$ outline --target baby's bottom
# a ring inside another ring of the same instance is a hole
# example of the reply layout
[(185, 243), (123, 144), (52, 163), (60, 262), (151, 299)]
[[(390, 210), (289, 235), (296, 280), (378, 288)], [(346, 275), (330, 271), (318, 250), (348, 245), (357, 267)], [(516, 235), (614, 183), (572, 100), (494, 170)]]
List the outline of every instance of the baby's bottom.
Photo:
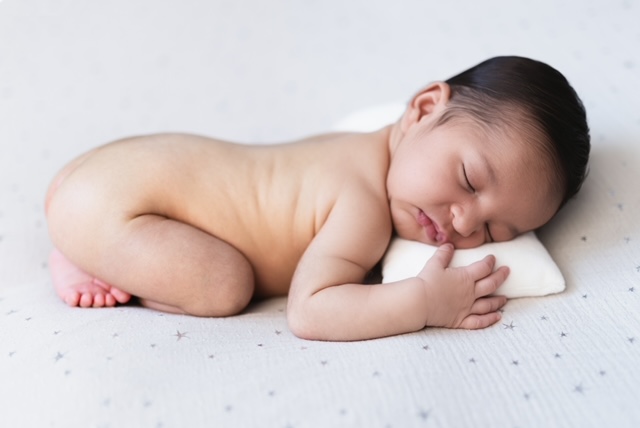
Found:
[(120, 219), (112, 214), (112, 199), (92, 187), (92, 193), (103, 196), (90, 202), (83, 198), (83, 182), (72, 177), (66, 178), (85, 160), (81, 158), (66, 168), (54, 182), (47, 198), (47, 214), (50, 231), (56, 247), (51, 255), (50, 264), (54, 286), (60, 297), (71, 306), (92, 307), (111, 306), (129, 301), (132, 295), (138, 297), (143, 305), (158, 310), (202, 316), (226, 316), (236, 314), (243, 310), (252, 298), (254, 287), (254, 278), (251, 266), (244, 256), (229, 244), (201, 230), (184, 223), (154, 214), (140, 214)]

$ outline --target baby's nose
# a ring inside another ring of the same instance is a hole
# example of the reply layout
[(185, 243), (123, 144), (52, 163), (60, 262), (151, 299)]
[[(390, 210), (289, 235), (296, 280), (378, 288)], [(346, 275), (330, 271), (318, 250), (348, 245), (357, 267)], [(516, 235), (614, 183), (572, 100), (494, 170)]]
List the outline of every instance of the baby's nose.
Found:
[(480, 227), (482, 223), (477, 217), (473, 209), (465, 208), (456, 205), (452, 207), (451, 211), (452, 215), (452, 226), (457, 234), (465, 238), (472, 236)]

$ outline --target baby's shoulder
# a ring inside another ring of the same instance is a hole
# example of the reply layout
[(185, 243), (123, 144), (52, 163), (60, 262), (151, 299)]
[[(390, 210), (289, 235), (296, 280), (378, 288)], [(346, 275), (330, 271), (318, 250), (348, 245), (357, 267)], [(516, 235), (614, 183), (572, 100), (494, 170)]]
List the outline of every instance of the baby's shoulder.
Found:
[(382, 144), (369, 134), (351, 133), (349, 134), (336, 134), (328, 136), (326, 142), (327, 147), (321, 150), (323, 167), (324, 181), (331, 189), (335, 198), (335, 203), (343, 206), (349, 211), (367, 212), (367, 218), (371, 221), (386, 223), (389, 219), (386, 186), (386, 180), (389, 162), (389, 157), (386, 145)]

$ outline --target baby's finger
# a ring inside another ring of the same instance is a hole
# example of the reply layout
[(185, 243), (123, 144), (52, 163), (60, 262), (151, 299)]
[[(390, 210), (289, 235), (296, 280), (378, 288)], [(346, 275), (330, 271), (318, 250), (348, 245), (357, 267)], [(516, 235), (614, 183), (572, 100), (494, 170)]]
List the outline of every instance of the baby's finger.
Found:
[(502, 266), (496, 270), (496, 271), (485, 277), (481, 279), (476, 282), (475, 294), (476, 298), (480, 298), (489, 295), (493, 293), (503, 284), (507, 277), (509, 273), (509, 268), (505, 266)]
[(480, 315), (470, 315), (465, 318), (460, 325), (460, 328), (473, 330), (485, 328), (490, 326), (498, 322), (501, 318), (500, 313), (496, 312), (491, 312), (491, 313)]
[(493, 255), (489, 255), (481, 260), (473, 263), (469, 265), (465, 268), (469, 275), (476, 281), (480, 279), (484, 278), (491, 274), (493, 270), (495, 263), (495, 258)]
[(483, 315), (491, 312), (495, 312), (506, 304), (507, 300), (506, 296), (493, 296), (479, 299), (472, 305), (470, 313), (477, 315)]
[(452, 244), (447, 243), (439, 246), (437, 250), (434, 254), (429, 260), (428, 264), (432, 264), (434, 263), (438, 266), (444, 269), (448, 267), (453, 257), (454, 252), (454, 248)]

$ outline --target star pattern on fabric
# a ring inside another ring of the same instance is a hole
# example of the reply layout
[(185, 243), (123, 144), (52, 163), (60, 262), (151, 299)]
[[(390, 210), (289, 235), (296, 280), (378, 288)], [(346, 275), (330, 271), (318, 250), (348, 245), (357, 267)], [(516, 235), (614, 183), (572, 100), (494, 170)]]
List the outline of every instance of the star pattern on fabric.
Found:
[(423, 420), (427, 420), (429, 418), (430, 414), (431, 411), (429, 409), (428, 411), (421, 409), (418, 413), (418, 417)]
[(188, 332), (181, 332), (178, 330), (176, 330), (176, 334), (172, 335), (178, 339), (175, 341), (179, 341), (184, 338), (190, 338), (186, 335), (188, 335)]
[(512, 320), (509, 324), (507, 324), (503, 323), (504, 329), (507, 330), (514, 330), (516, 327), (513, 322)]

